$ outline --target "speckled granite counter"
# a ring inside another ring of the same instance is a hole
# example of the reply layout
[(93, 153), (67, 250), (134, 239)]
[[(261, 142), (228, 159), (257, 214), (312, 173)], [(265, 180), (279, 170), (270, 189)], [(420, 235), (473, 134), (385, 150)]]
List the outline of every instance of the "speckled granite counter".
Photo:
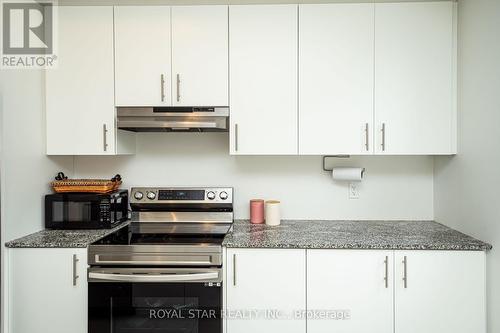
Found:
[[(422, 250), (491, 250), (491, 245), (478, 240), (438, 223), (429, 221), (307, 221), (303, 220), (283, 221), (281, 225), (276, 227), (271, 227), (264, 225), (252, 225), (246, 220), (236, 220), (233, 229), (224, 239), (223, 246), (235, 248), (284, 248), (377, 249)], [(121, 224), (113, 229), (87, 230), (44, 230), (6, 243), (7, 248), (84, 248), (96, 241), (127, 225), (129, 221)]]
[(252, 225), (246, 220), (239, 220), (234, 222), (233, 231), (224, 238), (223, 246), (231, 248), (266, 248), (347, 249), (386, 249), (409, 250), (475, 250), (479, 251), (492, 249), (491, 245), (478, 240), (441, 224), (430, 221), (301, 221), (297, 220), (289, 221), (282, 221), (281, 226), (271, 227), (264, 225)]
[(112, 233), (117, 230), (127, 226), (130, 222), (125, 222), (111, 229), (78, 230), (44, 230), (28, 235), (24, 237), (7, 242), (5, 245), (10, 248), (85, 248), (90, 244)]

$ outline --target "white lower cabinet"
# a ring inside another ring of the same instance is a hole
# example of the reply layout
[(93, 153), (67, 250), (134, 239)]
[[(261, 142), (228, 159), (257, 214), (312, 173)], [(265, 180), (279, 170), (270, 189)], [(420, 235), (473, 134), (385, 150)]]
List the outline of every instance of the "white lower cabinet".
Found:
[(306, 251), (294, 249), (227, 249), (226, 280), (226, 290), (227, 294), (226, 303), (226, 333), (306, 333), (306, 323), (304, 318), (293, 319), (295, 311), (304, 311), (306, 302)]
[[(393, 284), (392, 275), (393, 251), (341, 250), (307, 250), (307, 309), (310, 314), (310, 318), (307, 323), (308, 333), (327, 333), (332, 332), (355, 333), (361, 332), (382, 333), (392, 332), (393, 322)], [(329, 319), (323, 319), (327, 315)]]
[(9, 303), (7, 307), (9, 319), (9, 326), (8, 333), (32, 333), (36, 332), (65, 333), (87, 333), (87, 249), (65, 249), (59, 248), (55, 249), (43, 248), (17, 248), (8, 250), (8, 262), (9, 268), (8, 295)]
[[(310, 333), (486, 333), (485, 253), (481, 251), (440, 251), (346, 250), (328, 249), (308, 250), (286, 249), (227, 249), (226, 266), (226, 308), (227, 312), (226, 333), (275, 332), (306, 332)], [(283, 314), (294, 313), (290, 319), (284, 320), (254, 316), (234, 319), (235, 311), (247, 312), (252, 310), (281, 310)], [(307, 316), (296, 316), (297, 311), (307, 310)]]
[(486, 333), (485, 282), (485, 253), (477, 251), (395, 251), (395, 333)]

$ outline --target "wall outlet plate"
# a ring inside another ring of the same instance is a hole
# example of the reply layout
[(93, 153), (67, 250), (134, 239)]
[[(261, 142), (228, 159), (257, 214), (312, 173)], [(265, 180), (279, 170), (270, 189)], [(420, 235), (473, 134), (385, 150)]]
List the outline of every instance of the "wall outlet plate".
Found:
[(350, 182), (349, 185), (349, 198), (352, 199), (359, 199), (359, 182)]

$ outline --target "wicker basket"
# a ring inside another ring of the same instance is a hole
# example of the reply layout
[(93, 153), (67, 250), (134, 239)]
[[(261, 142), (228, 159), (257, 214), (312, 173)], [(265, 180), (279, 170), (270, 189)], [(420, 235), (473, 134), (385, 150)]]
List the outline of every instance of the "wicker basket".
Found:
[(117, 190), (122, 183), (121, 178), (118, 174), (110, 180), (108, 179), (69, 179), (65, 177), (63, 173), (59, 173), (55, 181), (51, 182), (51, 185), (55, 193), (69, 193), (73, 192), (86, 193), (95, 193), (104, 194), (113, 192)]

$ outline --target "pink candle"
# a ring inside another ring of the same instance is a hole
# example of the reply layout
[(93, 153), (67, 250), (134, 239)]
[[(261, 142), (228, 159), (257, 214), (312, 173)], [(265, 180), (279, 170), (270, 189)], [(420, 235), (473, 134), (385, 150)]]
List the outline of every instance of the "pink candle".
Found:
[(254, 199), (250, 200), (250, 222), (254, 224), (260, 224), (264, 223), (264, 200), (260, 199)]

